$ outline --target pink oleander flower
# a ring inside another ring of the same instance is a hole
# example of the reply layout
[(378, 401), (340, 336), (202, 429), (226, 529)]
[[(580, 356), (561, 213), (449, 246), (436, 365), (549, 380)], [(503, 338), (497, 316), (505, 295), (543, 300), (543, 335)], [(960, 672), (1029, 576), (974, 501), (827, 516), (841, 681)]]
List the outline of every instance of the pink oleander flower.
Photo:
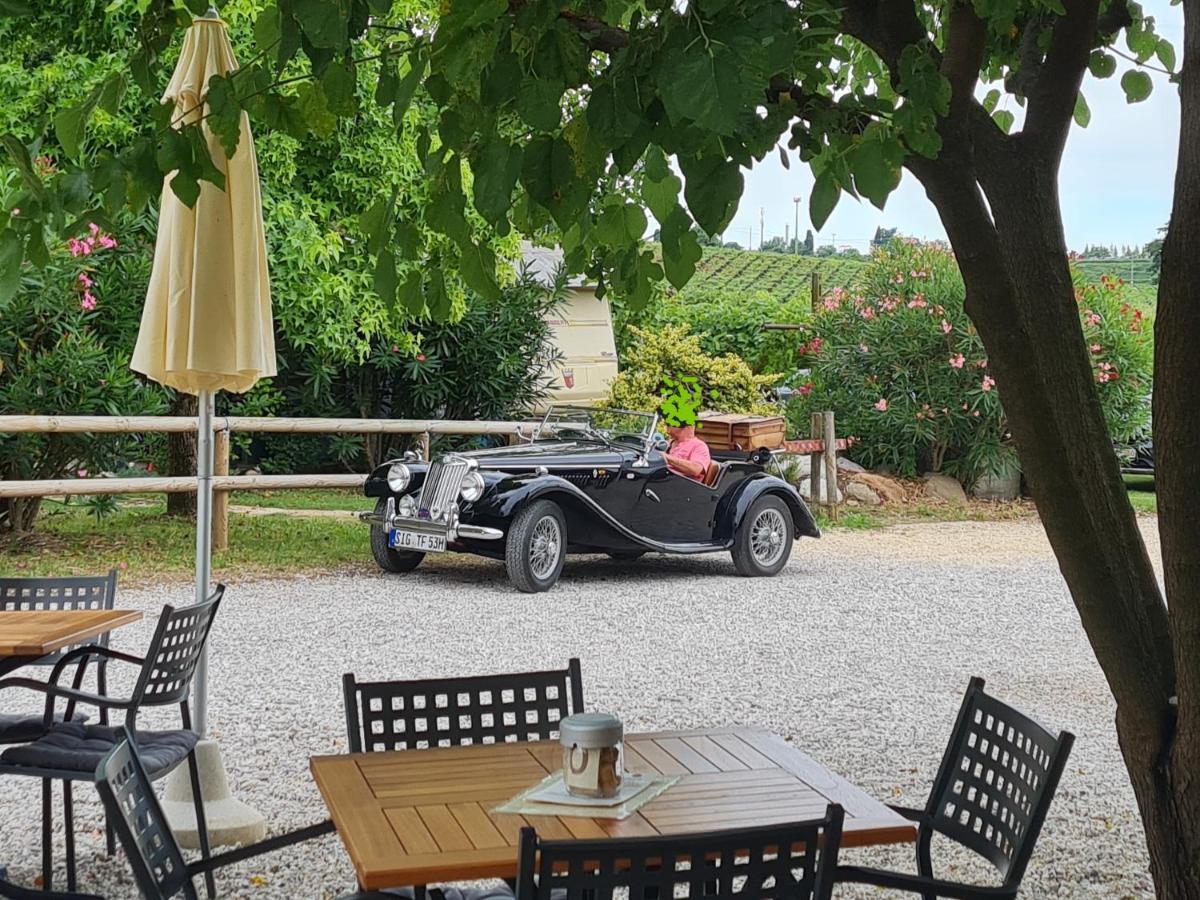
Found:
[(986, 368), (988, 364), (988, 360), (986, 357), (981, 359), (974, 362), (973, 365), (978, 368)]
[(869, 352), (869, 348), (867, 344), (859, 342), (861, 343), (858, 346), (859, 351), (864, 354)]
[(814, 355), (820, 354), (823, 344), (823, 339), (819, 337), (814, 337), (808, 346), (808, 352)]
[(921, 294), (917, 294), (913, 299), (908, 302), (907, 307), (911, 309), (918, 308), (923, 308), (927, 306), (927, 302)]
[(400, 351), (399, 350), (399, 346), (395, 344), (394, 343), (391, 347), (391, 352), (395, 353)]
[(98, 239), (101, 246), (105, 249), (113, 249), (117, 247), (118, 243), (116, 239), (106, 234), (101, 234)]
[(95, 223), (91, 221), (88, 226), (91, 235), (95, 236), (99, 235), (100, 231), (100, 227)]
[(77, 277), (80, 284), (85, 288), (90, 288), (94, 283), (86, 271), (80, 271)]
[(1088, 325), (1098, 325), (1101, 323), (1102, 319), (1100, 315), (1089, 309), (1085, 311), (1085, 323)]
[(943, 318), (941, 321), (941, 328), (944, 334), (949, 334), (952, 332), (953, 328), (952, 324), (947, 320)]
[(799, 386), (798, 391), (801, 395), (807, 395), (812, 393), (813, 388), (810, 383), (807, 383)]
[(831, 311), (837, 309), (840, 304), (840, 300), (830, 296), (823, 300), (823, 308)]
[(97, 305), (97, 300), (89, 291), (85, 291), (80, 304), (81, 308), (87, 311), (91, 311), (95, 309)]
[(84, 468), (77, 469), (77, 477), (84, 478), (88, 477), (88, 470)]
[(1094, 354), (1098, 354), (1102, 352), (1102, 348), (1100, 344), (1094, 343), (1089, 346), (1090, 353)]
[(874, 308), (870, 306), (866, 306), (861, 310), (860, 314), (864, 319), (869, 320), (874, 319), (876, 315)]
[(973, 417), (980, 417), (980, 410), (976, 410), (972, 412)]
[(959, 353), (949, 358), (949, 366), (956, 369), (962, 369), (965, 363), (965, 356), (961, 353)]
[(422, 354), (419, 354), (415, 357), (418, 362), (425, 362), (427, 359), (426, 355)]
[(885, 398), (880, 398), (874, 405), (874, 409), (881, 411), (886, 411), (888, 408), (888, 400)]
[(991, 391), (995, 384), (995, 380), (989, 375), (985, 375), (981, 383), (981, 389), (985, 392)]
[(898, 285), (904, 283), (904, 275), (901, 273), (896, 273), (891, 280), (893, 283)]

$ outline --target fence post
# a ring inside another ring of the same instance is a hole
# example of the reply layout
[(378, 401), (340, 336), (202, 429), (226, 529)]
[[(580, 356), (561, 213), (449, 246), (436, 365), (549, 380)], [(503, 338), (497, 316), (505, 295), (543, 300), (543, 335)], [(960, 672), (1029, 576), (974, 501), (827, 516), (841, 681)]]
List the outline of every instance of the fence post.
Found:
[(430, 461), (431, 445), (431, 436), (429, 432), (422, 432), (419, 437), (419, 446), (422, 459), (426, 461)]
[[(818, 505), (822, 502), (821, 473), (822, 457), (820, 453), (813, 452), (810, 456), (810, 502), (814, 505)], [(814, 412), (811, 416), (810, 436), (812, 440), (821, 440), (823, 432), (823, 418), (821, 412)]]
[(838, 518), (838, 491), (836, 449), (835, 420), (834, 411), (824, 411), (823, 417), (824, 462), (825, 474), (825, 489), (827, 509), (832, 520), (836, 522)]
[[(218, 489), (213, 493), (212, 545), (214, 550), (224, 550), (228, 548), (228, 512), (230, 491)], [(214, 476), (225, 476), (229, 475), (230, 455), (230, 433), (227, 427), (215, 432), (214, 453)]]
[(812, 312), (816, 312), (821, 301), (821, 279), (819, 271), (815, 270), (811, 274), (811, 306)]

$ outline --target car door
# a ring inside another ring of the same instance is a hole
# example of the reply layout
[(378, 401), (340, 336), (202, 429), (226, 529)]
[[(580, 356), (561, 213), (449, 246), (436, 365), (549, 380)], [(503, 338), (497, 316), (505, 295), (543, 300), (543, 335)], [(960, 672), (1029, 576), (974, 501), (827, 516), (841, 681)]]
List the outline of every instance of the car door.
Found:
[(712, 541), (718, 494), (700, 482), (671, 471), (660, 453), (654, 451), (642, 479), (642, 488), (637, 507), (636, 524), (631, 526), (642, 536), (666, 543), (686, 543)]

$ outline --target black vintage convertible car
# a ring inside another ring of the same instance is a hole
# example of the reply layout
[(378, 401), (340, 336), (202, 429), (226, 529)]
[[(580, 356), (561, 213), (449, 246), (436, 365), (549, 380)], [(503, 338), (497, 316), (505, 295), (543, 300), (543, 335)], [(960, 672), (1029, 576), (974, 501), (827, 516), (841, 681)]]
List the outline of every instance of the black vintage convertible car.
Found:
[(365, 483), (365, 495), (378, 498), (374, 512), (361, 514), (371, 527), (371, 548), (379, 566), (389, 572), (411, 572), (427, 553), (466, 552), (504, 560), (511, 581), (523, 592), (546, 591), (557, 582), (567, 553), (605, 553), (617, 560), (632, 560), (649, 551), (682, 554), (730, 551), (738, 573), (749, 576), (775, 575), (786, 564), (795, 537), (821, 535), (807, 506), (792, 485), (766, 471), (769, 451), (713, 460), (702, 483), (669, 470), (663, 457), (655, 414), (556, 406), (551, 408), (527, 444), (449, 454), (434, 462), (422, 462), (414, 455), (378, 466)]

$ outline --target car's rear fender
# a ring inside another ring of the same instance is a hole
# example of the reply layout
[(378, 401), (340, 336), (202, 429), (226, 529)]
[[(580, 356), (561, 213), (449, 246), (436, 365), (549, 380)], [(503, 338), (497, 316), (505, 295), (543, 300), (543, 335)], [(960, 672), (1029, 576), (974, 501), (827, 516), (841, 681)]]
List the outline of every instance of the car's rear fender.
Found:
[(785, 481), (767, 473), (763, 473), (749, 477), (738, 484), (732, 495), (722, 499), (721, 504), (724, 509), (719, 510), (717, 531), (719, 539), (730, 540), (736, 533), (755, 501), (760, 497), (767, 494), (777, 496), (786, 503), (791, 513), (795, 530), (795, 537), (805, 536), (819, 538), (821, 533), (809, 508), (796, 489)]

